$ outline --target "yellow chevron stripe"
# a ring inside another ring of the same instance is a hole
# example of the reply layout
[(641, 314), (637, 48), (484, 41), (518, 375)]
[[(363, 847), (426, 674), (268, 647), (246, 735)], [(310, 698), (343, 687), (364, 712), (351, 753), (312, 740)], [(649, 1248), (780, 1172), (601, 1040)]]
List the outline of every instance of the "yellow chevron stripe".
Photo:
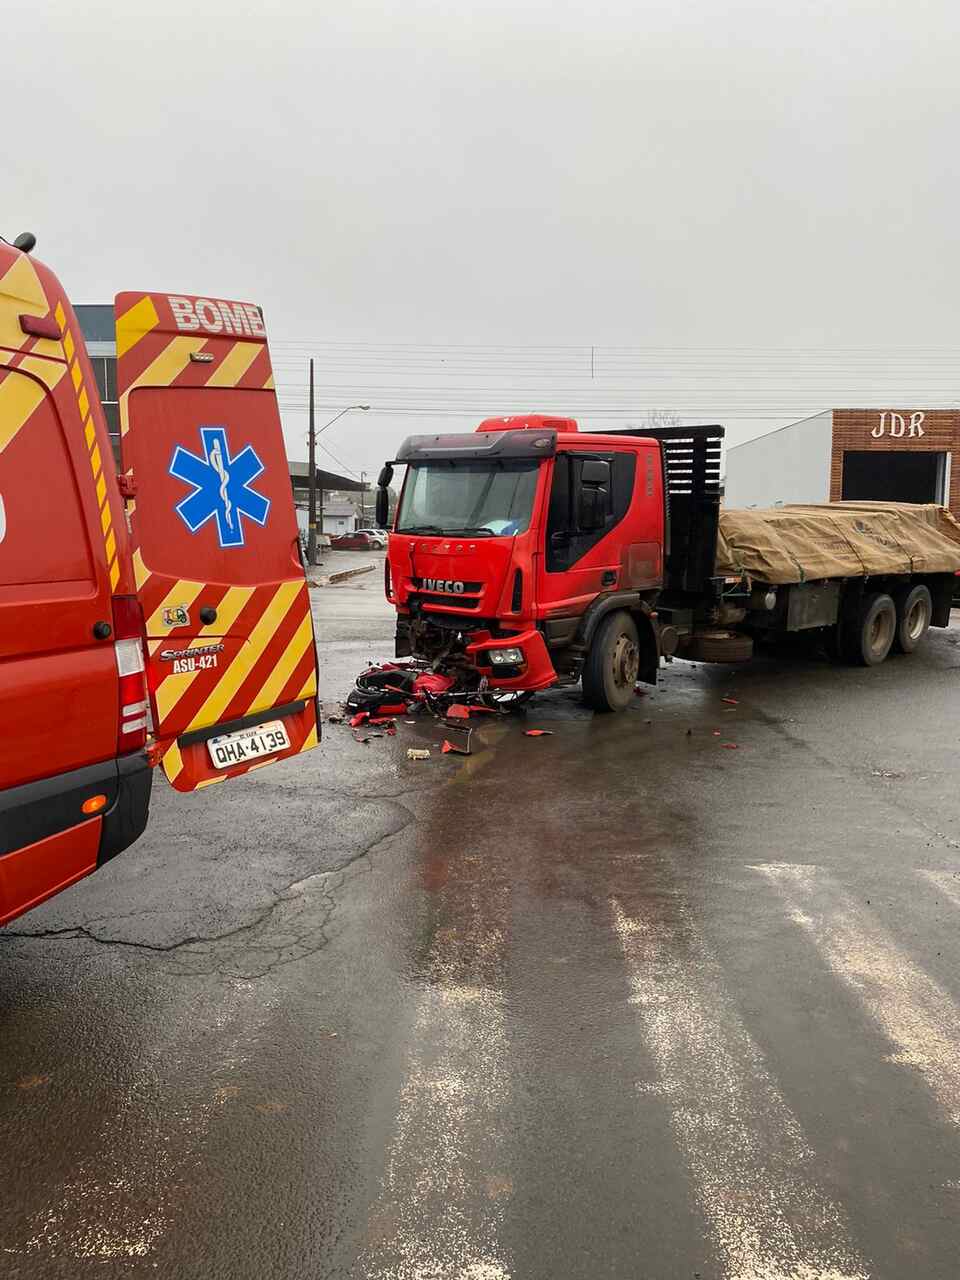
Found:
[(112, 591), (116, 591), (120, 576), (119, 566), (117, 561), (113, 560), (109, 567), (109, 573)]
[(95, 443), (90, 453), (90, 459), (93, 472), (95, 478), (99, 475), (102, 469), (102, 462), (99, 447), (99, 445)]
[(213, 725), (223, 713), (238, 690), (275, 635), (302, 586), (302, 581), (281, 583), (240, 653), (235, 657), (213, 690), (192, 720), (188, 729)]
[(51, 390), (55, 388), (66, 372), (66, 367), (63, 363), (59, 363), (30, 354), (22, 359), (17, 367), (39, 379)]
[(150, 296), (144, 296), (121, 316), (116, 318), (116, 344), (118, 357), (122, 357), (146, 335), (158, 325), (159, 319), (153, 300)]
[(275, 390), (275, 382), (273, 374), (271, 374), (263, 385), (263, 389), (270, 390)]
[(31, 379), (13, 373), (6, 376), (0, 384), (0, 454), (6, 448), (44, 399), (45, 391), (43, 386)]
[(79, 391), (82, 381), (82, 372), (80, 368), (79, 361), (75, 360), (70, 366), (70, 372), (75, 391)]
[[(179, 580), (168, 592), (146, 622), (146, 633), (148, 637), (160, 636), (165, 638), (169, 633), (170, 628), (163, 628), (162, 615), (164, 609), (182, 605), (188, 608), (195, 600), (206, 584), (189, 580)], [(140, 565), (144, 566), (139, 548), (136, 554), (140, 557)]]
[(183, 762), (180, 750), (176, 742), (173, 742), (165, 752), (162, 759), (163, 769), (168, 779), (172, 784), (183, 768)]
[(63, 350), (66, 356), (68, 362), (72, 362), (75, 354), (75, 348), (72, 335), (68, 329), (63, 336)]
[(318, 745), (318, 735), (316, 722), (306, 737), (300, 749), (301, 752), (308, 750)]
[(196, 791), (223, 782), (227, 780), (227, 774), (222, 774), (201, 780), (196, 785)]
[(101, 509), (101, 524), (104, 537), (112, 524), (109, 503), (105, 503)]
[(238, 383), (262, 349), (260, 344), (244, 342), (236, 342), (222, 361), (206, 382), (206, 387), (232, 387)]
[[(20, 328), (19, 315), (24, 313), (39, 316), (47, 315), (49, 305), (33, 263), (27, 255), (21, 253), (0, 279), (0, 346), (20, 351), (29, 338)], [(49, 345), (54, 345), (51, 340), (47, 340)], [(57, 350), (61, 344), (56, 343)]]
[(280, 693), (313, 641), (312, 622), (308, 609), (300, 624), (274, 669), (248, 707), (243, 710), (242, 715), (273, 706), (277, 703)]
[(190, 360), (190, 354), (201, 349), (207, 341), (206, 337), (176, 336), (139, 376), (134, 380), (120, 398), (121, 433), (125, 434), (129, 428), (128, 410), (129, 396), (132, 390), (141, 386), (168, 386), (186, 368)]
[(89, 402), (85, 385), (81, 387), (78, 397), (78, 404), (82, 419), (85, 419), (89, 411)]
[(116, 538), (112, 527), (107, 534), (105, 541), (105, 547), (107, 552), (108, 560), (112, 561), (116, 555)]
[(88, 417), (84, 426), (84, 432), (88, 450), (92, 449), (95, 439), (95, 428), (92, 419)]
[(136, 589), (139, 592), (150, 576), (150, 571), (147, 569), (143, 560), (141, 549), (138, 546), (133, 555), (133, 563)]
[[(255, 587), (232, 587), (217, 608), (217, 618), (215, 622), (201, 628), (196, 637), (190, 640), (188, 649), (202, 645), (212, 636), (228, 635), (237, 618), (252, 596)], [(197, 671), (167, 675), (157, 687), (155, 696), (161, 727), (177, 704), (198, 676), (205, 673)], [(153, 643), (158, 647), (166, 642), (159, 640)]]
[(101, 470), (96, 483), (96, 492), (98, 504), (102, 509), (106, 504), (106, 482)]
[(316, 672), (314, 669), (308, 677), (303, 686), (296, 696), (296, 700), (300, 700), (316, 696), (317, 691)]

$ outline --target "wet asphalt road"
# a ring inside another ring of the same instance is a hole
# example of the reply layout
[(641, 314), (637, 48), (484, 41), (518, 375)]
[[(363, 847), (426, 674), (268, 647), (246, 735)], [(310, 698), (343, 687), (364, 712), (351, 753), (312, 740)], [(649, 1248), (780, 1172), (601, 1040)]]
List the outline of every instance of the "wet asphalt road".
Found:
[[(933, 633), (924, 654), (857, 672), (801, 657), (766, 658), (742, 670), (673, 664), (658, 691), (618, 718), (591, 717), (569, 692), (539, 698), (525, 719), (554, 736), (524, 738), (522, 720), (483, 725), (475, 755), (407, 762), (405, 747), (439, 742), (430, 724), (360, 746), (346, 729), (328, 726), (320, 751), (187, 799), (157, 784), (149, 834), (101, 873), (0, 932), (0, 1277), (396, 1277), (401, 1280), (603, 1277), (722, 1280), (955, 1277), (960, 1273), (960, 702), (960, 630)], [(334, 700), (368, 657), (389, 656), (391, 629), (377, 574), (315, 593), (325, 695)]]

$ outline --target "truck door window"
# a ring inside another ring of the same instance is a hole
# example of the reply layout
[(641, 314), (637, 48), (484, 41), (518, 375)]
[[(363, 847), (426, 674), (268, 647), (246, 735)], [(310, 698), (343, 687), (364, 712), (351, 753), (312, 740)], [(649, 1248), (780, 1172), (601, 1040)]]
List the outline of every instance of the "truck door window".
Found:
[(583, 458), (573, 453), (559, 453), (555, 460), (548, 515), (545, 564), (548, 572), (561, 572), (569, 569), (621, 521), (629, 508), (633, 490), (636, 467), (636, 456), (632, 451), (589, 455), (610, 462), (611, 480), (608, 493), (608, 513), (604, 527), (598, 530), (584, 531), (579, 529), (576, 522), (577, 502)]

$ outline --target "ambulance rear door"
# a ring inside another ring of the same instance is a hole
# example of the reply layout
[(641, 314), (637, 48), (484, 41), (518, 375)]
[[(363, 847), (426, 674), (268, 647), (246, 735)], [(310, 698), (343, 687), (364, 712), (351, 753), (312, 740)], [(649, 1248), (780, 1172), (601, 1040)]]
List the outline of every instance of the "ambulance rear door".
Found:
[(164, 770), (173, 787), (187, 792), (310, 749), (319, 738), (316, 651), (286, 455), (262, 315), (255, 304), (181, 295), (125, 292), (115, 299), (121, 439), (121, 485), (126, 494), (137, 590), (145, 618), (152, 714)]

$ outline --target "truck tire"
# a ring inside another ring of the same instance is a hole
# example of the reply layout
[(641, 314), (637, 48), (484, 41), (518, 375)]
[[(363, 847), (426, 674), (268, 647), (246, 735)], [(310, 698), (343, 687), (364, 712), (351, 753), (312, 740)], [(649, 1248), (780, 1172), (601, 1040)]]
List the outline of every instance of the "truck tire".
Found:
[(893, 600), (887, 593), (872, 593), (864, 596), (849, 632), (841, 637), (841, 648), (844, 658), (856, 665), (875, 666), (883, 662), (890, 651), (897, 631), (897, 611)]
[(632, 617), (625, 611), (619, 610), (608, 615), (600, 622), (583, 665), (581, 678), (584, 702), (595, 711), (607, 712), (624, 710), (633, 701), (639, 669), (640, 650), (638, 630)]
[(691, 636), (683, 654), (685, 659), (712, 663), (733, 663), (749, 661), (752, 657), (754, 645), (753, 637), (732, 632), (717, 632), (697, 634)]
[(931, 593), (924, 584), (916, 584), (913, 588), (905, 587), (894, 596), (897, 613), (897, 625), (893, 645), (894, 651), (907, 654), (912, 653), (922, 641), (930, 625), (933, 609)]

